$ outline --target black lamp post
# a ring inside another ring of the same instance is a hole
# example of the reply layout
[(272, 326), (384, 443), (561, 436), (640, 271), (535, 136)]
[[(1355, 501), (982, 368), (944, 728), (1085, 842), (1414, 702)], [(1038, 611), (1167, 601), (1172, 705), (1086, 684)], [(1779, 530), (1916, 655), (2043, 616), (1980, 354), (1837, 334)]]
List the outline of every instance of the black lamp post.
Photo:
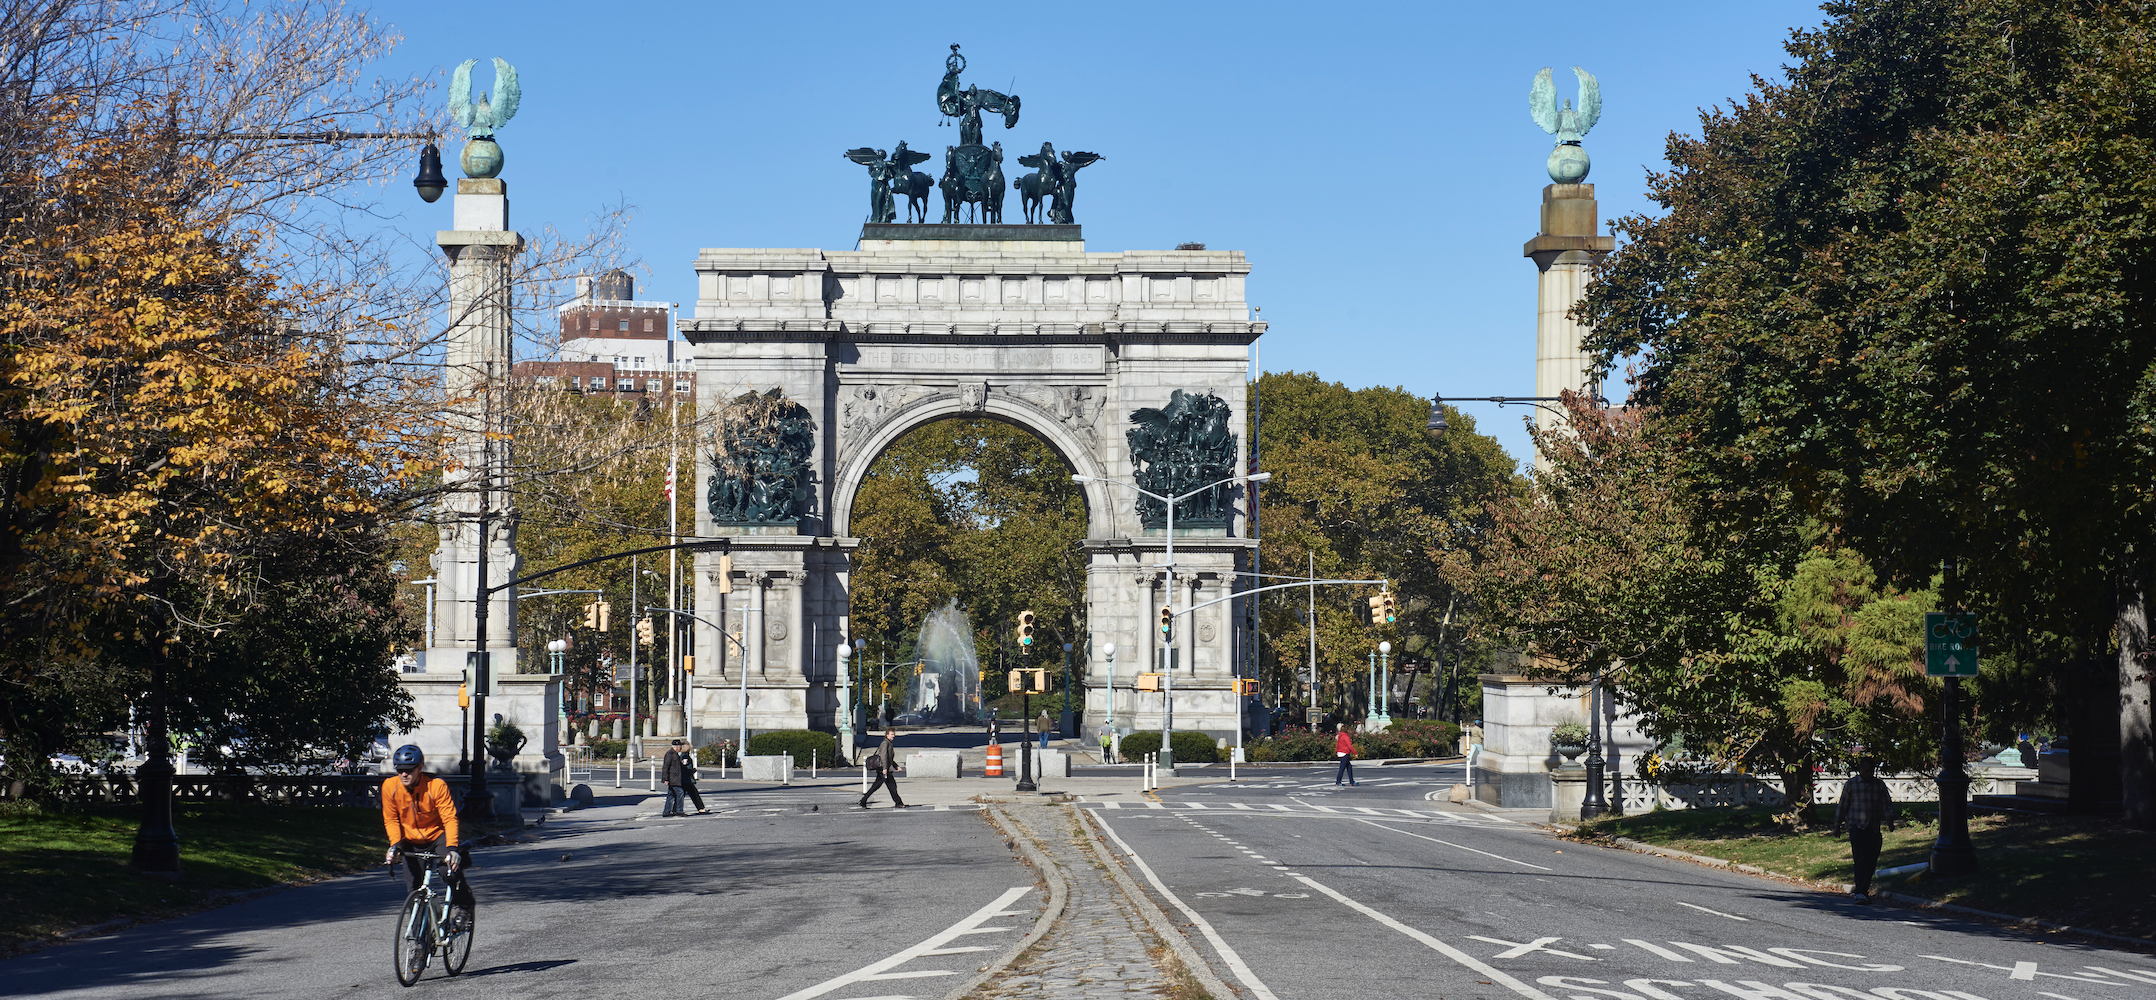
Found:
[(1600, 705), (1599, 667), (1598, 666), (1589, 687), (1590, 747), (1586, 764), (1587, 786), (1581, 810), (1581, 819), (1597, 818), (1608, 813), (1609, 809), (1603, 788), (1605, 761), (1602, 751), (1602, 715)]

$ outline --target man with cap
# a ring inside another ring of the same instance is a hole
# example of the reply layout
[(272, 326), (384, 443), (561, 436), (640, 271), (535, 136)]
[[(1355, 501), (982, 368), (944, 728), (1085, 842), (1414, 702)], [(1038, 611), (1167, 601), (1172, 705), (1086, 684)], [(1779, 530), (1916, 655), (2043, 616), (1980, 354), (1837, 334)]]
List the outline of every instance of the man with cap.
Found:
[(683, 740), (674, 738), (662, 760), (662, 775), (667, 787), (667, 801), (661, 816), (685, 816), (683, 809)]
[(397, 749), (391, 759), (396, 774), (384, 781), (380, 793), (383, 821), (390, 845), (384, 864), (393, 864), (403, 854), (408, 891), (419, 888), (426, 864), (408, 852), (442, 852), (452, 892), (451, 901), (460, 912), (452, 915), (452, 920), (468, 920), (473, 900), (462, 873), (465, 859), (459, 841), (459, 825), (455, 803), (447, 782), (421, 770), (424, 755), (415, 744), (407, 744)]
[(1885, 782), (1874, 775), (1874, 763), (1868, 754), (1856, 760), (1857, 773), (1846, 782), (1836, 812), (1836, 832), (1847, 827), (1854, 868), (1852, 900), (1867, 905), (1871, 902), (1869, 894), (1883, 840), (1882, 826), (1891, 826), (1892, 800)]

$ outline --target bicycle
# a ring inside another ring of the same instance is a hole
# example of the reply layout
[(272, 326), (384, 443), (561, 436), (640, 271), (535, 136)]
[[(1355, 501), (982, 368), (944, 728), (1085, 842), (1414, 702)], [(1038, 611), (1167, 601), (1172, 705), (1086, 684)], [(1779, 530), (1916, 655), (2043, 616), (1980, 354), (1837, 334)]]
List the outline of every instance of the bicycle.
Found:
[(408, 894), (397, 924), (393, 946), (396, 975), (401, 986), (410, 987), (418, 981), (431, 955), (439, 954), (449, 976), (461, 975), (469, 956), (475, 921), (474, 908), (454, 906), (446, 879), (438, 879), (441, 856), (432, 852), (399, 852), (427, 862), (420, 885)]

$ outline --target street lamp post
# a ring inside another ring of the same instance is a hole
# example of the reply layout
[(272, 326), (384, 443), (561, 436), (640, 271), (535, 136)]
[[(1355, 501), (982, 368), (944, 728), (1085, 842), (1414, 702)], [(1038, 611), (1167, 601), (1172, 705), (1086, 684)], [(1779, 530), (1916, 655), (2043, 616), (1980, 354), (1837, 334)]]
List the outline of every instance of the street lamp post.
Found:
[[(568, 643), (562, 639), (553, 639), (546, 644), (546, 649), (549, 655), (549, 672), (553, 675), (560, 676), (564, 674), (564, 658)], [(565, 718), (570, 714), (569, 697), (566, 677), (564, 677), (561, 697), (560, 714)]]
[(1379, 675), (1377, 719), (1380, 730), (1388, 727), (1390, 722), (1389, 707), (1389, 654), (1391, 647), (1390, 641), (1381, 641), (1378, 646), (1379, 658)]
[(1059, 722), (1059, 731), (1066, 740), (1076, 736), (1076, 721), (1071, 699), (1072, 678), (1071, 673), (1071, 659), (1074, 648), (1074, 644), (1066, 642), (1063, 646), (1063, 705)]
[[(1255, 483), (1269, 481), (1271, 473), (1262, 473), (1231, 477), (1217, 481), (1179, 496), (1171, 497), (1151, 492), (1133, 483), (1105, 478), (1073, 474), (1072, 481), (1081, 484), (1096, 482), (1124, 487), (1164, 503), (1166, 514), (1165, 547), (1164, 561), (1161, 565), (1166, 575), (1166, 597), (1172, 610), (1175, 599), (1174, 520), (1176, 506), (1182, 501), (1192, 498), (1229, 483)], [(1173, 775), (1174, 760), (1172, 748), (1172, 700), (1174, 671), (1173, 652), (1174, 631), (1171, 612), (1169, 623), (1163, 626), (1163, 697), (1162, 732), (1158, 763), (1169, 775)]]
[(1603, 788), (1605, 761), (1602, 750), (1602, 714), (1600, 704), (1599, 666), (1591, 677), (1589, 690), (1590, 746), (1586, 763), (1587, 787), (1581, 810), (1581, 818), (1588, 819), (1608, 814), (1609, 809)]
[(1107, 694), (1105, 718), (1103, 724), (1110, 731), (1111, 739), (1115, 735), (1116, 723), (1114, 704), (1115, 679), (1114, 674), (1117, 645), (1111, 642), (1104, 645), (1103, 652), (1106, 659), (1107, 673)]
[(850, 658), (856, 650), (842, 639), (837, 645), (836, 650), (840, 689), (839, 705), (841, 717), (838, 723), (841, 759), (850, 763), (854, 754), (854, 733), (852, 723), (852, 695)]

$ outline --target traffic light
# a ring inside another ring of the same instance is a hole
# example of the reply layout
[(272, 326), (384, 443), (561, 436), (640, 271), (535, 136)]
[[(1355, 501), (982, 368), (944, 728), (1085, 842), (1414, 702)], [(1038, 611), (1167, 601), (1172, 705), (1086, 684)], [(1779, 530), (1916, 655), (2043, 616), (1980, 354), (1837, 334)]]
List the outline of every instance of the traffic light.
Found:
[(716, 592), (720, 594), (731, 594), (733, 590), (733, 583), (731, 578), (733, 570), (733, 561), (730, 553), (720, 553)]
[(1382, 604), (1382, 596), (1371, 596), (1366, 599), (1368, 608), (1368, 616), (1365, 622), (1372, 626), (1383, 623)]
[(584, 627), (595, 631), (600, 629), (598, 609), (600, 605), (595, 601), (584, 606)]
[(609, 630), (609, 624), (610, 604), (604, 601), (596, 603), (596, 615), (597, 621), (596, 630), (604, 632)]
[(1034, 632), (1035, 614), (1029, 610), (1023, 610), (1018, 617), (1018, 624), (1016, 632), (1018, 642), (1022, 646), (1031, 646), (1034, 641)]
[(637, 631), (638, 640), (642, 645), (651, 646), (655, 643), (654, 621), (648, 616), (638, 620)]
[(1136, 676), (1135, 685), (1135, 690), (1144, 691), (1162, 691), (1162, 674), (1156, 673), (1141, 673)]
[(1171, 634), (1173, 621), (1173, 607), (1164, 605), (1160, 610), (1159, 627), (1163, 635)]
[(1381, 622), (1388, 624), (1396, 622), (1397, 618), (1397, 601), (1394, 593), (1388, 591), (1379, 595), (1379, 602), (1378, 609), (1381, 613)]

